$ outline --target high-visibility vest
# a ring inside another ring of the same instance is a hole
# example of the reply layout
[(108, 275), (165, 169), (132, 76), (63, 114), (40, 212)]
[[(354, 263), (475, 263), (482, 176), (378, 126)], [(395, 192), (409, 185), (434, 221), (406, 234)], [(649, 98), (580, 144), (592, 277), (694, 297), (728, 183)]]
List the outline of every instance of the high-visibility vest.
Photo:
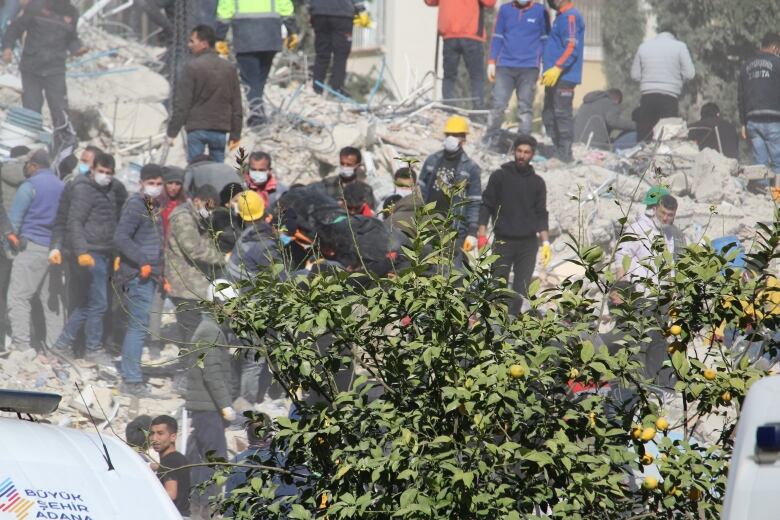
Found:
[(292, 0), (219, 0), (217, 11), (217, 15), (218, 19), (225, 21), (242, 18), (271, 18), (290, 17), (294, 15), (294, 6)]

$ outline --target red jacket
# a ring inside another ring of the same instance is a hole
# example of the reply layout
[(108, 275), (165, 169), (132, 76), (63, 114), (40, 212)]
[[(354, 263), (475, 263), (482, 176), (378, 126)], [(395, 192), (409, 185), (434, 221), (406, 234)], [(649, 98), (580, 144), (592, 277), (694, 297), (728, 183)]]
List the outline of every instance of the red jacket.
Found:
[(444, 39), (459, 38), (465, 38), (484, 42), (486, 38), (485, 23), (485, 10), (495, 6), (497, 0), (424, 0), (427, 5), (434, 7), (439, 6), (438, 23), (438, 32)]

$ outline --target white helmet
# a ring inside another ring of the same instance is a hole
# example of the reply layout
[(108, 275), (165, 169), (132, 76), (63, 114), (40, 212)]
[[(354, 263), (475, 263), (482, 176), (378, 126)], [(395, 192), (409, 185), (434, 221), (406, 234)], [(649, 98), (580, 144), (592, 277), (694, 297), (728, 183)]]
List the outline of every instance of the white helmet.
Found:
[(207, 296), (208, 300), (214, 302), (216, 301), (224, 303), (237, 297), (238, 293), (235, 287), (230, 282), (225, 279), (216, 279), (210, 283), (207, 292)]

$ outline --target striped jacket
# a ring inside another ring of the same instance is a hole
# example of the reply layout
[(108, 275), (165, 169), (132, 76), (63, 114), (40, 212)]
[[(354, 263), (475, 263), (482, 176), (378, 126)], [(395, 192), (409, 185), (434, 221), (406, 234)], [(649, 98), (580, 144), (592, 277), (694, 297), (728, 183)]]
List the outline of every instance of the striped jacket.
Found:
[(553, 24), (551, 32), (545, 44), (543, 62), (543, 72), (557, 66), (563, 70), (560, 80), (579, 85), (582, 81), (584, 54), (584, 44), (585, 26), (583, 18), (579, 11), (570, 2), (562, 7)]

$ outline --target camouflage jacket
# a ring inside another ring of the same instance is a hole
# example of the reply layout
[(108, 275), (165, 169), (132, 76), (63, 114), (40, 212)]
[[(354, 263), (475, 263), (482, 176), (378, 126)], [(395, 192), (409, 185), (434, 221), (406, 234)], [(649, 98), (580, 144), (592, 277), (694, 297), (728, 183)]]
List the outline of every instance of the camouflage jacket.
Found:
[(196, 211), (191, 200), (176, 207), (170, 216), (170, 228), (165, 250), (166, 279), (170, 285), (169, 297), (193, 300), (206, 300), (209, 283), (220, 273), (225, 262), (225, 258), (216, 245), (216, 237), (206, 222)]

